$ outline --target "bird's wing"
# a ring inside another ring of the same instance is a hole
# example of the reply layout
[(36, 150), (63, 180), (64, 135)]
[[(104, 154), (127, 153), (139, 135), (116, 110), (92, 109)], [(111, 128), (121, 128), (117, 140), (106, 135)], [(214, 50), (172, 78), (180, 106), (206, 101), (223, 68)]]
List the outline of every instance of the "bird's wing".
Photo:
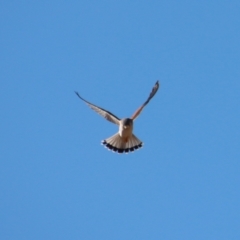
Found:
[(158, 91), (159, 85), (159, 81), (157, 81), (154, 86), (148, 98), (144, 104), (136, 110), (134, 114), (133, 114), (131, 118), (132, 120), (136, 119), (143, 109), (153, 97), (156, 93)]
[(75, 92), (78, 97), (82, 100), (92, 109), (98, 113), (106, 119), (111, 122), (115, 124), (119, 125), (119, 122), (121, 120), (110, 112), (105, 110), (105, 109), (99, 107), (87, 101), (80, 96), (78, 92)]

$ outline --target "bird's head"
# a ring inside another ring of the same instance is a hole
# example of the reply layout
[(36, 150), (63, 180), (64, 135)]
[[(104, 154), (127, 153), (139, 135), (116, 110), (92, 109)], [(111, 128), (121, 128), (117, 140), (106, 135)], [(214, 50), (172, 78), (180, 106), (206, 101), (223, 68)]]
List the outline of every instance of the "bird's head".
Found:
[(126, 129), (132, 127), (133, 123), (132, 119), (126, 118), (121, 120), (123, 128)]

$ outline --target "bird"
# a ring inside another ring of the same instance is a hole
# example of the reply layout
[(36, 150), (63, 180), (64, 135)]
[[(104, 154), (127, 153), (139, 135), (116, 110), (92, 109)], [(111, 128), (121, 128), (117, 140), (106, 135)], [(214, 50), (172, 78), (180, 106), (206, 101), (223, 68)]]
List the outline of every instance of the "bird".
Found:
[(152, 90), (149, 96), (145, 102), (138, 108), (130, 118), (125, 118), (121, 119), (116, 116), (109, 111), (106, 110), (89, 102), (80, 96), (78, 92), (75, 91), (76, 95), (83, 101), (93, 110), (95, 111), (107, 120), (119, 126), (119, 130), (117, 133), (110, 137), (102, 141), (102, 144), (108, 149), (114, 152), (121, 153), (127, 153), (132, 152), (142, 147), (143, 146), (143, 142), (136, 137), (133, 133), (133, 124), (136, 119), (139, 115), (143, 109), (155, 95), (159, 88), (159, 81), (157, 81), (152, 89)]

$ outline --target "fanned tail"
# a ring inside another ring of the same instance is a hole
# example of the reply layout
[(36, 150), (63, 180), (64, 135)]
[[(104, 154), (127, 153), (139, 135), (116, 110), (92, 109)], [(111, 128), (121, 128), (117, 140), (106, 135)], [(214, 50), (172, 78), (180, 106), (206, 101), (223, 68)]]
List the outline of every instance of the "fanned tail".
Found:
[(102, 143), (107, 148), (115, 152), (122, 153), (126, 152), (124, 153), (132, 152), (140, 148), (141, 148), (143, 143), (133, 134), (127, 140), (123, 138), (118, 134), (120, 133), (116, 133), (116, 134), (112, 136), (107, 139), (103, 140)]

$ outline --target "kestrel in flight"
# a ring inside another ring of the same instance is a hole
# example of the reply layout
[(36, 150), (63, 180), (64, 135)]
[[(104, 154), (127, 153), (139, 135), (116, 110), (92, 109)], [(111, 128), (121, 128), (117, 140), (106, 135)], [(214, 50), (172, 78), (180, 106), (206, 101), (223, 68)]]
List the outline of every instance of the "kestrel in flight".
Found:
[(114, 135), (102, 141), (102, 144), (107, 148), (115, 152), (121, 153), (126, 152), (124, 153), (132, 152), (137, 149), (141, 148), (143, 143), (133, 134), (133, 121), (136, 119), (143, 109), (149, 102), (151, 100), (158, 90), (159, 86), (159, 82), (157, 81), (154, 86), (148, 98), (143, 104), (142, 106), (138, 108), (135, 112), (130, 118), (126, 118), (120, 119), (110, 112), (91, 103), (87, 101), (80, 96), (78, 92), (75, 92), (79, 98), (85, 102), (89, 107), (98, 113), (103, 117), (109, 121), (119, 126), (119, 132)]

